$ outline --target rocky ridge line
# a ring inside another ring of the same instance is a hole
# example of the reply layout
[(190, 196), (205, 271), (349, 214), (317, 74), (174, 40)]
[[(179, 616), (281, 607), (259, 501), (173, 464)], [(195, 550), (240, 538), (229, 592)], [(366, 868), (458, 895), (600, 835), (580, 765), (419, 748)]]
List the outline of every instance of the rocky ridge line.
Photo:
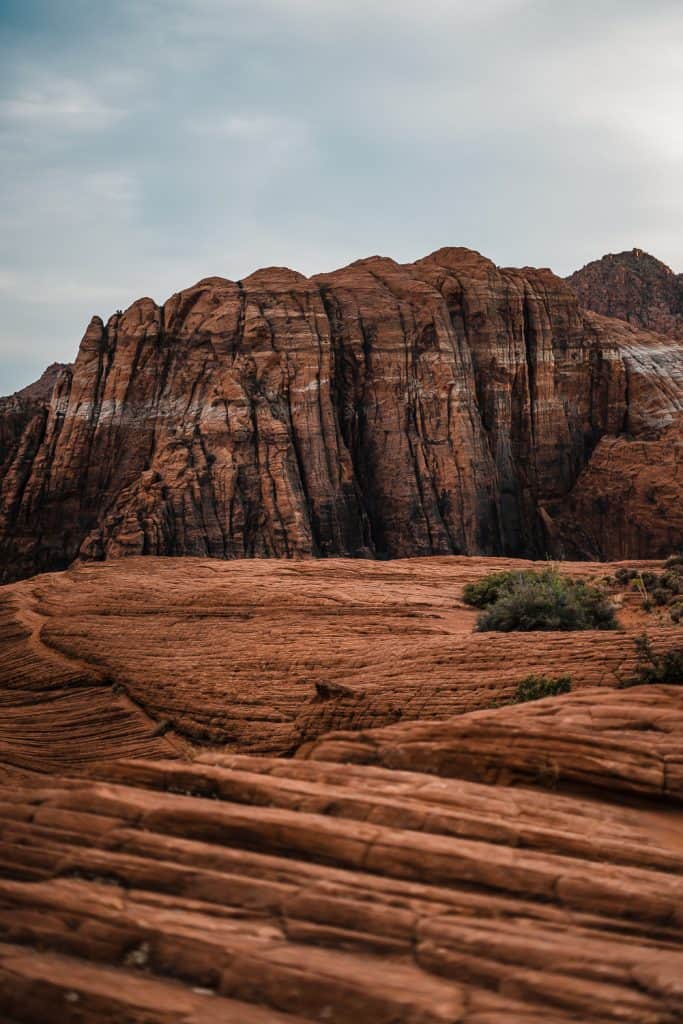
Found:
[(577, 294), (582, 306), (598, 313), (627, 321), (636, 327), (683, 340), (683, 275), (674, 273), (668, 266), (642, 250), (635, 248), (630, 251), (605, 256), (588, 264), (568, 277), (567, 281)]

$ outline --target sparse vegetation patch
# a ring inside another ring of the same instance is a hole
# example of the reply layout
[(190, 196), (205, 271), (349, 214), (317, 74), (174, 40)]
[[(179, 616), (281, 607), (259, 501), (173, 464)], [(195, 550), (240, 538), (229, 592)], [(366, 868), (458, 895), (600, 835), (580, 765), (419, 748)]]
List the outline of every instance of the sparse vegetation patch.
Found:
[(537, 572), (527, 570), (493, 575), (499, 579), (487, 577), (472, 586), (478, 589), (463, 596), (467, 602), (483, 609), (476, 626), (479, 631), (569, 631), (591, 629), (614, 629), (617, 625), (614, 609), (607, 595), (602, 589), (562, 575), (554, 569), (550, 568)]
[(570, 692), (572, 687), (570, 676), (550, 677), (538, 675), (529, 675), (519, 682), (511, 701), (514, 704), (537, 700)]
[(664, 571), (660, 573), (649, 570), (642, 571), (635, 568), (620, 567), (614, 574), (614, 581), (621, 586), (632, 588), (642, 596), (642, 610), (667, 609), (672, 622), (677, 623), (683, 621), (683, 555), (677, 554), (666, 559)]
[(675, 685), (683, 685), (683, 648), (676, 648), (660, 653), (655, 651), (646, 632), (634, 640), (637, 654), (636, 670), (632, 676), (620, 681), (620, 688), (627, 688), (640, 685), (662, 684)]

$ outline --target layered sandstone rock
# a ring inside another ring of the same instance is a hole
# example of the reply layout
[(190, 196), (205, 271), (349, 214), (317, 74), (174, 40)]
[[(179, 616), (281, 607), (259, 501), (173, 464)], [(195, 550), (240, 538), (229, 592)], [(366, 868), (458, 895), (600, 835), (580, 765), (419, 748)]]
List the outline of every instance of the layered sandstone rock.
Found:
[[(503, 636), (473, 633), (475, 613), (460, 603), (462, 585), (487, 571), (525, 563), (452, 557), (415, 560), (233, 561), (137, 558), (81, 566), (3, 587), (0, 620), (0, 1018), (6, 1024), (495, 1024), (678, 1024), (683, 1013), (683, 743), (683, 686), (616, 687), (616, 674), (629, 674), (635, 635), (645, 623), (658, 650), (680, 645), (680, 629), (657, 613), (646, 615), (636, 592), (621, 593), (620, 632)], [(505, 703), (528, 671), (570, 672), (575, 689), (564, 696), (512, 707)], [(562, 568), (595, 579), (616, 567), (583, 563)], [(258, 748), (295, 757), (258, 756)]]
[[(54, 363), (48, 367), (37, 381), (10, 396), (0, 399), (0, 482), (17, 456), (30, 460), (36, 445), (40, 443), (40, 437), (47, 418), (47, 408), (56, 383), (62, 372), (68, 368), (66, 364)], [(32, 445), (30, 439), (32, 435), (37, 435)]]
[[(573, 552), (571, 514), (592, 517), (584, 502), (569, 499), (601, 438), (657, 437), (668, 426), (676, 427), (683, 402), (679, 346), (581, 312), (571, 288), (546, 270), (502, 270), (469, 249), (443, 249), (409, 266), (376, 257), (312, 279), (278, 268), (260, 271), (240, 283), (212, 277), (173, 297), (162, 307), (144, 298), (106, 323), (93, 318), (73, 366), (61, 370), (48, 403), (31, 403), (30, 413), (0, 410), (0, 579), (7, 580), (89, 559), (136, 554), (199, 555), (215, 557), (345, 555), (391, 557), (454, 553), (540, 556)], [(683, 538), (654, 534), (637, 520), (608, 547), (614, 557), (661, 554), (664, 545)], [(608, 549), (600, 530), (578, 553), (603, 558)], [(621, 500), (602, 493), (596, 498), (609, 514)], [(665, 516), (679, 506), (680, 489), (659, 508)], [(649, 462), (637, 469), (646, 481)]]
[(413, 722), (355, 733), (329, 733), (298, 751), (301, 758), (376, 765), (493, 783), (519, 781), (563, 787), (584, 787), (683, 802), (683, 691), (679, 684), (670, 686), (641, 686), (619, 690), (587, 690), (558, 699), (552, 698), (497, 709), (466, 714), (439, 722)]
[[(665, 610), (645, 613), (637, 590), (619, 594), (619, 631), (497, 635), (474, 632), (477, 612), (461, 603), (462, 586), (488, 572), (529, 565), (508, 560), (451, 557), (385, 562), (365, 560), (255, 561), (137, 558), (86, 565), (10, 585), (0, 591), (0, 777), (84, 770), (91, 764), (120, 757), (183, 757), (203, 747), (285, 755), (333, 730), (366, 730), (424, 719), (443, 719), (492, 706), (511, 697), (521, 679), (530, 674), (571, 675), (574, 691), (604, 686), (610, 692), (632, 669), (635, 657), (634, 638), (646, 629), (658, 650), (680, 645), (680, 629)], [(563, 572), (599, 578), (615, 566), (564, 563)]]
[[(349, 764), (210, 755), (192, 761), (124, 761), (100, 767), (91, 777), (57, 777), (40, 786), (0, 788), (0, 1015), (14, 1024), (101, 1024), (126, 1020), (138, 1024), (325, 1024), (500, 1024), (610, 1023), (677, 1024), (683, 1012), (683, 868), (681, 815), (673, 800), (636, 809), (535, 788), (513, 788)], [(661, 694), (654, 688), (650, 704), (657, 707)], [(598, 757), (591, 778), (601, 780)]]
[(683, 340), (683, 275), (674, 273), (666, 264), (637, 248), (631, 251), (606, 255), (601, 259), (590, 263), (570, 276), (567, 280), (576, 292), (583, 307), (611, 317), (619, 317), (635, 326)]
[(553, 539), (549, 547), (571, 558), (620, 558), (625, 551), (633, 558), (664, 557), (681, 547), (683, 539), (683, 420), (680, 397), (683, 392), (683, 361), (680, 342), (634, 329), (630, 325), (617, 326), (616, 321), (592, 315), (595, 330), (610, 337), (620, 330), (629, 399), (627, 412), (619, 434), (603, 434), (571, 490), (560, 500), (553, 500), (542, 505), (548, 536)]

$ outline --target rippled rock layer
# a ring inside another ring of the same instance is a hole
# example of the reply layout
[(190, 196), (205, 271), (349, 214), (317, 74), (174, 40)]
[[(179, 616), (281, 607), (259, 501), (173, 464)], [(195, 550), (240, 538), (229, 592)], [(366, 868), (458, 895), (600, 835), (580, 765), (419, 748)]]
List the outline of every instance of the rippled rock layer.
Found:
[[(25, 1024), (119, 1024), (302, 1024), (308, 1022), (410, 1024), (549, 1024), (553, 1022), (676, 1024), (683, 1013), (683, 821), (680, 810), (681, 783), (648, 791), (652, 802), (632, 808), (610, 800), (612, 750), (599, 729), (594, 732), (591, 780), (596, 788), (575, 796), (556, 792), (549, 777), (538, 774), (523, 786), (485, 785), (458, 778), (458, 757), (450, 759), (446, 778), (430, 774), (445, 763), (422, 756), (422, 769), (408, 771), (323, 760), (284, 760), (213, 753), (192, 760), (121, 760), (83, 775), (0, 789), (0, 1011), (3, 1020)], [(637, 777), (642, 721), (626, 710), (639, 696), (628, 698), (619, 728), (622, 778)], [(513, 731), (517, 745), (544, 735), (547, 747), (563, 745), (554, 730), (567, 712), (544, 716), (543, 701), (534, 717), (517, 716)], [(491, 753), (485, 741), (477, 749), (477, 713), (461, 716), (458, 740), (471, 724), (469, 759), (486, 776)], [(676, 695), (650, 687), (649, 722), (670, 715)], [(348, 749), (335, 740), (317, 747), (317, 757), (348, 759)], [(450, 721), (429, 735), (429, 743), (454, 746)], [(509, 708), (490, 713), (504, 733)], [(602, 693), (592, 692), (592, 714), (600, 718)], [(672, 729), (681, 737), (680, 693)], [(420, 732), (406, 745), (414, 762)], [(385, 736), (376, 740), (379, 750), (396, 744)]]
[[(419, 719), (444, 719), (510, 699), (521, 679), (530, 674), (570, 675), (575, 691), (600, 685), (611, 689), (634, 668), (634, 638), (647, 629), (656, 649), (667, 650), (679, 643), (681, 631), (665, 610), (645, 613), (639, 591), (618, 592), (620, 630), (603, 632), (490, 634), (474, 632), (477, 613), (462, 604), (462, 585), (491, 571), (530, 565), (509, 560), (450, 557), (385, 562), (335, 559), (310, 561), (161, 559), (149, 557), (88, 564), (3, 587), (0, 594), (0, 776), (79, 769), (113, 758), (185, 756), (204, 744), (252, 753), (289, 754), (333, 730), (366, 730)], [(562, 563), (562, 571), (599, 579), (616, 567), (602, 564)]]
[[(586, 1024), (678, 1024), (683, 1017), (683, 685), (617, 687), (633, 668), (634, 643), (645, 622), (656, 651), (680, 647), (680, 630), (664, 610), (646, 613), (636, 590), (618, 590), (620, 631), (497, 635), (473, 632), (476, 613), (462, 604), (462, 585), (491, 570), (529, 563), (456, 557), (401, 560), (229, 561), (147, 557), (92, 564), (8, 585), (0, 593), (0, 1015), (1, 1024)], [(518, 682), (529, 673), (571, 674), (573, 690), (564, 696), (512, 705)], [(593, 579), (615, 574), (615, 566), (566, 563), (561, 570)]]

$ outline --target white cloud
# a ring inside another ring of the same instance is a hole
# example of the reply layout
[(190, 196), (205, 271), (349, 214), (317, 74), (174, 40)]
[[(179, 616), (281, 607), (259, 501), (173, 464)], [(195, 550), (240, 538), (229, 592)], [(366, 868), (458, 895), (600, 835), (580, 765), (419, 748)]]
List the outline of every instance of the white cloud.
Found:
[[(289, 23), (297, 22), (305, 27), (313, 28), (336, 22), (358, 21), (361, 28), (382, 22), (389, 27), (399, 19), (423, 26), (477, 23), (530, 6), (531, 0), (478, 0), (477, 4), (469, 0), (421, 0), (420, 4), (412, 0), (175, 0), (163, 8), (174, 30), (193, 35), (204, 35), (233, 32), (246, 22), (251, 27), (259, 24), (264, 32), (269, 28), (268, 18), (280, 16)], [(142, 8), (159, 13), (158, 0), (142, 0)]]
[(62, 130), (66, 127), (78, 130), (104, 129), (125, 115), (124, 111), (103, 101), (88, 84), (69, 79), (42, 75), (37, 80), (20, 87), (15, 95), (0, 102), (0, 117), (6, 124), (23, 126), (54, 127)]
[(17, 273), (11, 270), (0, 268), (0, 292), (4, 292), (10, 295), (16, 294), (19, 277)]
[[(360, 17), (365, 21), (384, 20), (390, 22), (398, 18), (422, 24), (439, 23), (443, 25), (457, 21), (463, 23), (478, 22), (528, 6), (530, 0), (478, 0), (477, 4), (469, 0), (423, 0), (419, 4), (412, 0), (386, 0), (382, 2), (363, 0), (260, 0), (257, 6), (282, 12), (288, 16), (299, 14), (322, 20), (333, 17), (347, 20)], [(207, 0), (214, 7), (221, 0)]]

